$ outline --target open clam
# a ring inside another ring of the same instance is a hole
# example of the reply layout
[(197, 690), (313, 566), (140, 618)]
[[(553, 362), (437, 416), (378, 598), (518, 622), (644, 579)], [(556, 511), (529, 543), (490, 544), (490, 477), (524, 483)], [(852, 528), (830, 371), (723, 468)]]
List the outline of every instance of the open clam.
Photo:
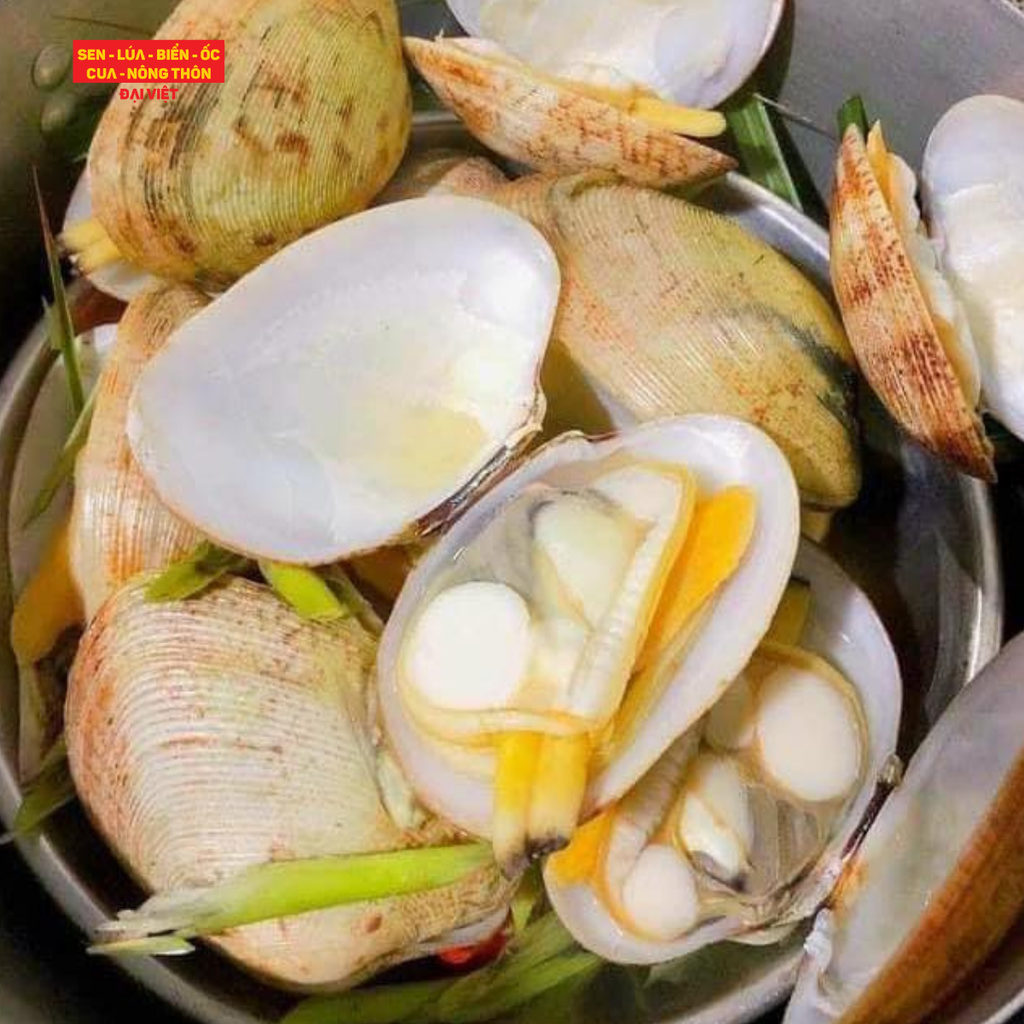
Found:
[[(368, 694), (376, 644), (352, 617), (329, 625), (301, 619), (268, 589), (237, 578), (188, 602), (148, 603), (145, 598), (146, 576), (118, 591), (103, 607), (85, 634), (70, 677), (66, 731), (69, 761), (80, 798), (96, 826), (131, 873), (148, 889), (162, 891), (213, 884), (260, 863), (354, 852), (374, 852), (442, 842), (452, 831), (435, 821), (402, 830), (387, 813), (376, 779)], [(393, 963), (415, 956), (455, 929), (481, 922), (492, 931), (503, 919), (507, 889), (492, 864), (445, 888), (238, 928), (211, 941), (249, 970), (281, 986), (306, 989), (344, 988)]]
[(600, 442), (572, 434), (548, 444), (471, 509), (421, 561), (406, 583), (384, 633), (378, 665), (382, 717), (392, 749), (422, 802), (458, 826), (491, 840), (510, 874), (525, 857), (564, 846), (578, 823), (620, 797), (712, 706), (747, 662), (767, 628), (790, 573), (798, 536), (799, 516), (795, 483), (783, 456), (763, 433), (737, 420), (697, 416), (651, 424)]
[(1024, 708), (1020, 683), (1024, 639), (1017, 638), (954, 700), (914, 754), (902, 783), (882, 808), (826, 911), (822, 913), (806, 946), (807, 954), (786, 1019), (787, 1024), (915, 1024), (935, 1010), (995, 946), (1024, 906), (1024, 805), (1020, 797), (1024, 768)]
[(600, 85), (606, 89), (645, 92), (685, 106), (711, 108), (726, 99), (750, 76), (774, 39), (784, 8), (784, 0), (731, 0), (715, 3), (698, 0), (610, 0), (598, 4), (576, 0), (449, 0), (449, 7), (469, 34), (495, 41), (522, 60), (559, 78)]
[(995, 479), (992, 451), (979, 416), (980, 382), (978, 359), (968, 319), (940, 268), (934, 246), (922, 227), (915, 198), (916, 180), (908, 165), (886, 149), (880, 126), (876, 124), (865, 141), (858, 125), (848, 126), (840, 146), (831, 211), (831, 273), (836, 296), (852, 345), (864, 375), (896, 421), (915, 439), (965, 472), (989, 481)]
[(861, 481), (854, 402), (855, 362), (843, 329), (827, 300), (801, 272), (764, 242), (723, 217), (681, 199), (624, 183), (610, 175), (590, 174), (555, 181), (534, 175), (494, 190), (490, 198), (529, 219), (547, 238), (560, 260), (563, 288), (542, 380), (549, 405), (549, 431), (579, 428), (596, 433), (668, 416), (696, 413), (721, 414), (745, 419), (767, 432), (788, 457), (806, 503), (828, 509), (852, 503)]
[(580, 943), (615, 963), (655, 963), (679, 957), (720, 939), (769, 940), (775, 928), (812, 914), (841, 871), (851, 838), (862, 827), (879, 779), (895, 746), (900, 716), (901, 682), (892, 646), (869, 601), (827, 557), (808, 546), (793, 570), (808, 619), (784, 607), (755, 656), (712, 711), (677, 742), (627, 795), (579, 832), (569, 849), (549, 860), (544, 876), (555, 910)]
[(725, 173), (736, 165), (730, 157), (675, 132), (718, 134), (724, 127), (719, 115), (688, 114), (641, 116), (632, 95), (559, 80), (534, 69), (485, 40), (463, 38), (428, 40), (410, 37), (405, 40), (406, 54), (445, 104), (455, 112), (479, 141), (504, 157), (546, 174), (565, 174), (594, 169), (612, 171), (638, 183), (655, 186), (697, 185)]
[(266, 262), (176, 332), (171, 344), (146, 367), (136, 386), (129, 415), (130, 444), (146, 476), (167, 505), (211, 538), (242, 553), (294, 563), (321, 564), (410, 537), (444, 521), (539, 428), (545, 405), (537, 380), (559, 294), (559, 270), (549, 246), (528, 222), (491, 204), (467, 198), (436, 196), (376, 208), (309, 235)]
[(176, 41), (224, 40), (226, 56), (224, 84), (185, 84), (176, 100), (112, 98), (93, 139), (87, 164), (94, 221), (71, 226), (65, 235), (86, 273), (119, 258), (148, 273), (222, 289), (291, 241), (324, 224), (366, 207), (396, 169), (408, 139), (411, 116), (410, 91), (402, 60), (397, 11), (394, 0), (271, 0), (257, 5), (228, 0), (182, 0), (155, 36)]
[(921, 179), (929, 226), (942, 267), (967, 316), (977, 354), (983, 407), (1020, 438), (1024, 436), (1024, 243), (1024, 102), (1001, 96), (981, 95), (957, 103), (940, 119), (929, 139), (924, 156)]

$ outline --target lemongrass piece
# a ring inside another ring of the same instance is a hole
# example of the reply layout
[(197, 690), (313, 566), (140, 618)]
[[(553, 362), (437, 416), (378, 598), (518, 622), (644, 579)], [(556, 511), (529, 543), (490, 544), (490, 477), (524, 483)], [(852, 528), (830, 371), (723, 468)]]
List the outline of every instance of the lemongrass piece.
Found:
[[(491, 848), (481, 844), (460, 845), (267, 863), (250, 868), (219, 884), (202, 888), (187, 888), (154, 895), (137, 910), (122, 911), (117, 918), (99, 926), (100, 937), (111, 936), (116, 941), (169, 934), (184, 939), (218, 934), (230, 929), (343, 905), (373, 901), (449, 886), (491, 862)], [(93, 947), (95, 952), (106, 953), (103, 942)]]
[(108, 237), (104, 237), (80, 252), (76, 260), (76, 266), (83, 275), (89, 275), (104, 267), (117, 262), (124, 258), (114, 242)]
[(351, 612), (337, 597), (325, 581), (312, 569), (260, 559), (259, 568), (264, 578), (277, 594), (303, 618), (319, 622), (335, 621), (348, 616)]
[(508, 733), (498, 740), (493, 796), (494, 804), (491, 839), (496, 861), (506, 878), (513, 878), (523, 870), (527, 863), (527, 829), (532, 795), (536, 781), (543, 738), (540, 734), (524, 732)]
[(207, 541), (203, 541), (185, 558), (172, 564), (148, 584), (145, 595), (147, 601), (156, 602), (183, 600), (199, 594), (225, 575), (243, 571), (250, 563), (243, 557), (218, 547)]
[(185, 939), (170, 935), (116, 941), (87, 947), (86, 954), (123, 958), (141, 956), (181, 956), (194, 952), (195, 947)]
[(430, 1008), (453, 983), (450, 979), (445, 979), (365, 988), (330, 996), (315, 996), (304, 1000), (282, 1018), (280, 1024), (397, 1024), (414, 1019), (419, 1024), (434, 1018)]
[(369, 600), (362, 593), (344, 569), (338, 563), (324, 567), (321, 571), (323, 577), (336, 596), (355, 617), (360, 624), (375, 638), (380, 638), (384, 628), (384, 623)]
[(58, 239), (64, 249), (73, 253), (87, 248), (97, 242), (110, 237), (97, 218), (91, 217), (68, 226), (61, 232)]
[(768, 189), (798, 210), (804, 210), (799, 193), (787, 164), (767, 108), (756, 92), (748, 90), (727, 102), (725, 114), (739, 153), (742, 169), (747, 176)]
[(45, 758), (39, 773), (26, 789), (21, 803), (16, 813), (11, 831), (0, 837), (0, 845), (33, 834), (57, 811), (75, 800), (76, 793), (67, 762), (67, 752), (64, 738), (60, 737)]
[(590, 739), (585, 735), (564, 737), (544, 736), (538, 757), (527, 818), (527, 853), (532, 859), (562, 849), (569, 844), (577, 826), (586, 787), (588, 763), (591, 751)]
[(72, 477), (77, 457), (88, 438), (94, 405), (95, 389), (89, 394), (81, 411), (77, 417), (56, 461), (48, 472), (22, 524), (22, 529), (28, 528), (49, 507), (64, 481)]
[(868, 119), (862, 97), (858, 94), (853, 94), (842, 104), (837, 113), (837, 121), (840, 139), (844, 136), (847, 128), (851, 125), (856, 125), (862, 136), (866, 138), (868, 134)]
[(60, 267), (58, 252), (43, 199), (37, 173), (33, 171), (35, 190), (54, 305), (50, 307), (44, 302), (49, 328), (49, 339), (51, 347), (60, 353), (63, 362), (72, 410), (77, 419), (85, 405), (84, 389), (74, 341), (74, 331)]

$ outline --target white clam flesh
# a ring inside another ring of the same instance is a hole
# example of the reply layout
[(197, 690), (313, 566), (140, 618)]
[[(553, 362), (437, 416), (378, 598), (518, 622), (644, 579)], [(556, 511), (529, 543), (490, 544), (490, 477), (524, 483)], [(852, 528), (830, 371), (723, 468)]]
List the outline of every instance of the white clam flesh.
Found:
[(496, 737), (536, 737), (555, 743), (546, 790), (541, 752), (534, 793), (546, 792), (554, 801), (578, 771), (580, 792), (565, 829), (624, 794), (718, 699), (747, 663), (768, 626), (789, 577), (798, 539), (798, 497), (791, 470), (776, 446), (756, 428), (725, 417), (693, 416), (654, 423), (599, 441), (571, 433), (547, 445), (470, 510), (422, 560), (407, 581), (385, 631), (378, 665), (382, 716), (392, 748), (423, 803), (468, 832), (489, 838), (506, 795), (497, 776)]
[(922, 168), (922, 185), (931, 234), (944, 272), (969, 321), (980, 370), (982, 405), (1014, 433), (1024, 438), (1024, 101), (1001, 96), (977, 95), (955, 104), (939, 121), (928, 140)]
[(495, 472), (540, 425), (544, 404), (537, 380), (560, 293), (557, 261), (541, 235), (524, 220), (480, 199), (434, 196), (380, 207), (328, 226), (292, 244), (254, 270), (183, 327), (144, 371), (135, 390), (128, 424), (134, 456), (165, 503), (207, 535), (234, 551), (291, 563), (319, 564), (411, 537), (450, 516), (463, 494)]
[(755, 69), (774, 38), (784, 7), (783, 0), (624, 0), (594, 3), (587, 0), (449, 0), (449, 7), (469, 34), (495, 41), (518, 58), (554, 76), (612, 90), (649, 92), (671, 102), (699, 108), (713, 108), (737, 90)]
[(775, 639), (775, 626), (737, 681), (749, 714), (728, 713), (730, 729), (712, 712), (677, 741), (626, 796), (582, 828), (569, 848), (549, 859), (544, 876), (553, 907), (579, 943), (609, 961), (649, 965), (682, 956), (721, 939), (757, 940), (814, 912), (841, 872), (847, 845), (869, 810), (876, 783), (895, 747), (900, 715), (901, 683), (895, 656), (884, 629), (865, 595), (823, 554), (807, 545), (797, 560), (793, 575), (811, 586), (809, 618), (799, 629), (798, 646)]

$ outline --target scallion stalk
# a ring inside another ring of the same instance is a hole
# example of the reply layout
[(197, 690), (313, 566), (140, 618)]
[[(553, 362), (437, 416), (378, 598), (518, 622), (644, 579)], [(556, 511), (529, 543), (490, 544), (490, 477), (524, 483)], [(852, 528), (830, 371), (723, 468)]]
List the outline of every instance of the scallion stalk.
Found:
[(204, 888), (178, 890), (155, 895), (135, 911), (123, 911), (117, 919), (100, 926), (100, 936), (109, 936), (114, 944), (93, 946), (93, 953), (151, 952), (155, 950), (125, 948), (123, 941), (169, 936), (184, 940), (220, 933), (232, 928), (347, 904), (369, 902), (451, 885), (492, 861), (490, 848), (479, 843), (453, 846), (269, 863), (255, 866), (222, 883)]
[(32, 834), (57, 811), (75, 800), (76, 792), (67, 761), (67, 750), (62, 736), (48, 752), (37, 775), (27, 787), (15, 817), (11, 831), (0, 837), (0, 845)]
[(338, 598), (322, 577), (310, 568), (264, 560), (260, 560), (259, 567), (264, 578), (277, 594), (303, 618), (315, 621), (334, 621), (348, 616), (352, 613)]

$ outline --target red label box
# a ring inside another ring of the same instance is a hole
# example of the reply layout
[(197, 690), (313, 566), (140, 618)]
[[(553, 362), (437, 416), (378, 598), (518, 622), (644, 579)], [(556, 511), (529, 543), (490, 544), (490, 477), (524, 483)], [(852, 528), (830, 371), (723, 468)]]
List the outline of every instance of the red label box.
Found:
[(157, 86), (193, 83), (223, 83), (225, 72), (225, 46), (223, 40), (184, 40), (149, 39), (145, 40), (75, 40), (73, 47), (73, 82), (78, 83), (108, 82), (122, 85)]

